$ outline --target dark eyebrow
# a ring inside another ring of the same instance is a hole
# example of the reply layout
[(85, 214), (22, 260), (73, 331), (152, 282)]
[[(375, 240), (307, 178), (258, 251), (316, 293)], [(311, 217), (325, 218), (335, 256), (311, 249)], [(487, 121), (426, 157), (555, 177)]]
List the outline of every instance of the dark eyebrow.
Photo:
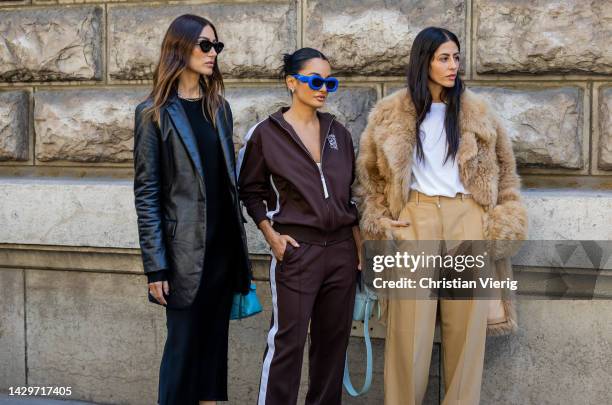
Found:
[[(447, 53), (443, 53), (438, 56), (449, 56), (451, 55)], [(454, 53), (453, 55), (460, 55), (460, 52), (456, 52), (458, 53)]]
[(215, 39), (214, 41), (209, 39), (208, 37), (203, 36), (199, 36), (198, 39), (203, 39), (208, 40), (212, 42), (216, 42), (217, 40)]

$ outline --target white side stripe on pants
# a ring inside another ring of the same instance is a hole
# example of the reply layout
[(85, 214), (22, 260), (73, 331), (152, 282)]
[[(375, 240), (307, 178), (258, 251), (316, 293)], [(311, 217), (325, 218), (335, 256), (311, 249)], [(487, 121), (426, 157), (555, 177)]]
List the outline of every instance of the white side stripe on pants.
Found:
[(278, 316), (277, 295), (275, 277), (275, 269), (277, 261), (273, 253), (272, 255), (269, 278), (270, 277), (271, 290), (273, 310), (273, 325), (268, 334), (267, 341), (268, 349), (263, 364), (260, 386), (258, 405), (265, 405), (266, 399), (268, 381), (271, 363), (273, 359), (275, 348), (274, 340), (278, 329)]

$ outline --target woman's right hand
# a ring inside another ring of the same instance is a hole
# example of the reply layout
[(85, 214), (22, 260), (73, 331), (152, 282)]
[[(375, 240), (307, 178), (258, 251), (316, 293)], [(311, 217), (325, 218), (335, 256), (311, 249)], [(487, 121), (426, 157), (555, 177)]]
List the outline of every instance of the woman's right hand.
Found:
[(262, 232), (266, 240), (270, 246), (273, 254), (278, 261), (282, 261), (286, 248), (287, 242), (298, 249), (299, 245), (291, 236), (287, 235), (282, 235), (275, 231), (268, 219), (262, 221), (257, 225)]
[(165, 306), (167, 305), (164, 295), (169, 295), (170, 290), (168, 281), (160, 281), (156, 282), (148, 283), (149, 291), (154, 298), (161, 304)]
[(402, 228), (410, 227), (410, 221), (398, 219), (399, 220), (393, 220), (389, 218), (381, 218), (380, 223), (384, 231), (386, 238), (390, 240), (399, 240), (403, 239), (401, 232)]
[(297, 249), (300, 245), (291, 236), (287, 235), (282, 235), (275, 232), (268, 241), (274, 255), (278, 261), (282, 261), (283, 259), (287, 244), (289, 243)]

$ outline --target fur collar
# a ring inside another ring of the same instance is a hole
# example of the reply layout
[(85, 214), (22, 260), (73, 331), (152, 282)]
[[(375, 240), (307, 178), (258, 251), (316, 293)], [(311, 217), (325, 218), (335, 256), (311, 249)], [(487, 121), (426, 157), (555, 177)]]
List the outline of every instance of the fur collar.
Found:
[[(462, 136), (467, 133), (473, 133), (483, 141), (487, 143), (496, 136), (496, 130), (497, 124), (494, 117), (490, 112), (487, 102), (481, 97), (470, 90), (466, 89), (461, 97), (460, 127)], [(379, 125), (385, 122), (393, 121), (410, 132), (411, 138), (410, 140), (413, 144), (415, 140), (414, 127), (416, 120), (416, 110), (407, 89), (404, 88), (389, 95), (380, 100), (372, 112), (373, 118)]]
[[(402, 193), (403, 201), (407, 201), (410, 187), (412, 155), (416, 140), (415, 128), (416, 122), (416, 110), (407, 89), (401, 89), (380, 100), (370, 114), (369, 121), (374, 124), (391, 169)], [(495, 141), (497, 124), (485, 101), (467, 88), (461, 96), (460, 127), (460, 142), (457, 158), (461, 177), (464, 184), (468, 184), (471, 171), (469, 162), (476, 156), (478, 150), (478, 141), (487, 144)]]

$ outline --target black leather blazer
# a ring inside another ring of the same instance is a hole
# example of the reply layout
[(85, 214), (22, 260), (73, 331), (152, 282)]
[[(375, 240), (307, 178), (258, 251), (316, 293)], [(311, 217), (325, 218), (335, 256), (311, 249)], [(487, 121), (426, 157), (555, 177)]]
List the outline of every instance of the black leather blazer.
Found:
[[(139, 239), (145, 273), (167, 269), (171, 292), (166, 298), (170, 308), (183, 308), (191, 305), (199, 288), (206, 251), (206, 198), (203, 168), (194, 134), (180, 101), (174, 92), (160, 111), (160, 126), (154, 123), (151, 115), (145, 116), (143, 109), (151, 105), (151, 100), (147, 100), (137, 106), (135, 113), (134, 158), (135, 177), (134, 182), (135, 203), (138, 219)], [(241, 235), (241, 244), (231, 248), (236, 252), (235, 291), (244, 293), (248, 292), (251, 275), (243, 218), (237, 190), (233, 141), (233, 120), (229, 104), (224, 99), (224, 107), (219, 109), (216, 114), (217, 129), (230, 181), (233, 210)]]

